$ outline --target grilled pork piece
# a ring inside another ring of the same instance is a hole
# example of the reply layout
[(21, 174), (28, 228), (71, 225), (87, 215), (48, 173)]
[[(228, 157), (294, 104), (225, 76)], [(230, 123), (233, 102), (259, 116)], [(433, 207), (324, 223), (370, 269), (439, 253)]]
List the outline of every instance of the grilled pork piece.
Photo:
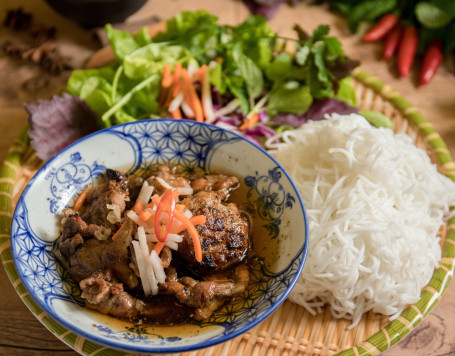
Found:
[(88, 204), (87, 208), (82, 215), (82, 219), (89, 224), (93, 224), (113, 228), (116, 223), (120, 227), (120, 217), (123, 213), (126, 207), (126, 200), (129, 200), (129, 192), (128, 187), (130, 181), (119, 172), (111, 169), (107, 169), (106, 174), (106, 184), (101, 185), (91, 190), (87, 197), (86, 202)]
[(68, 272), (75, 281), (80, 281), (88, 277), (97, 271), (101, 270), (112, 269), (114, 276), (124, 283), (130, 288), (135, 288), (138, 284), (138, 280), (133, 271), (128, 265), (130, 261), (128, 247), (136, 231), (136, 226), (128, 217), (124, 227), (115, 239), (100, 240), (95, 236), (97, 229), (92, 235), (90, 232), (95, 229), (93, 225), (87, 225), (76, 212), (67, 216), (64, 223), (62, 234), (56, 243), (56, 247), (66, 261)]
[(146, 303), (124, 291), (122, 283), (118, 283), (112, 275), (112, 271), (108, 269), (104, 272), (98, 271), (93, 274), (79, 283), (82, 293), (81, 297), (85, 300), (86, 306), (102, 313), (112, 315), (122, 319), (133, 320), (138, 317), (143, 317), (153, 319), (165, 319), (174, 313), (186, 314), (181, 307), (175, 306), (173, 297), (155, 304)]
[(224, 269), (243, 260), (245, 258), (249, 245), (249, 226), (248, 219), (242, 215), (235, 204), (222, 204), (220, 195), (214, 192), (202, 191), (194, 195), (183, 200), (182, 203), (195, 215), (205, 215), (207, 219), (206, 223), (196, 226), (200, 239), (202, 248), (203, 256), (201, 263), (196, 262), (194, 255), (194, 249), (191, 237), (186, 230), (183, 234), (183, 241), (179, 246), (178, 253), (194, 273), (199, 276)]

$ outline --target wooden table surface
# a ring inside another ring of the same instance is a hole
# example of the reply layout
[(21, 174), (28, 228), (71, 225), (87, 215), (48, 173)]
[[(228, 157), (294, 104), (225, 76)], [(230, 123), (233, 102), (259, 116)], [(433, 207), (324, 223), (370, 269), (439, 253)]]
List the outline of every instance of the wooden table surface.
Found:
[[(298, 23), (309, 32), (320, 23), (331, 24), (332, 34), (340, 38), (348, 55), (361, 61), (363, 69), (377, 76), (399, 91), (427, 117), (447, 144), (452, 155), (455, 155), (455, 77), (453, 67), (453, 58), (448, 59), (429, 86), (419, 88), (415, 86), (417, 71), (413, 71), (409, 78), (398, 78), (392, 62), (387, 64), (379, 60), (381, 49), (379, 44), (362, 44), (359, 35), (353, 36), (348, 33), (345, 22), (342, 18), (327, 11), (324, 7), (310, 6), (305, 3), (293, 8), (283, 5), (269, 24), (284, 37), (293, 35), (291, 29), (294, 23)], [(1, 54), (0, 63), (0, 158), (2, 162), (10, 145), (28, 119), (23, 108), (24, 103), (48, 98), (64, 87), (68, 72), (56, 77), (42, 72), (39, 68), (8, 58)], [(0, 319), (3, 325), (0, 329), (0, 355), (76, 355), (73, 351), (51, 334), (28, 310), (16, 294), (6, 275), (4, 269), (0, 267)], [(428, 317), (407, 337), (383, 354), (388, 356), (409, 355), (455, 355), (455, 283), (451, 283), (444, 296)], [(68, 56), (75, 68), (82, 67), (84, 63), (99, 47), (91, 31), (86, 30), (56, 13), (42, 0), (1, 0), (0, 13), (2, 23), (7, 9), (22, 6), (24, 10), (33, 14), (34, 23), (57, 27), (57, 41), (63, 54)], [(221, 22), (235, 24), (243, 20), (249, 13), (239, 1), (229, 0), (174, 0), (164, 1), (151, 0), (125, 22), (133, 28), (134, 24), (146, 22), (154, 14), (165, 20), (180, 11), (204, 8), (219, 16)], [(0, 30), (0, 41), (17, 36), (3, 26)]]

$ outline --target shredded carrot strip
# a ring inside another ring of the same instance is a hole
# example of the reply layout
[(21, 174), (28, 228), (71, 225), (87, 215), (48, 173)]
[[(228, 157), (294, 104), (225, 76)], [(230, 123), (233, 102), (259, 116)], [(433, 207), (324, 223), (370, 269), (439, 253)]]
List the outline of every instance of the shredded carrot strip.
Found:
[(173, 78), (171, 74), (171, 67), (169, 64), (165, 64), (163, 67), (162, 81), (161, 83), (163, 88), (167, 88), (171, 86), (173, 81)]
[(200, 263), (202, 260), (202, 249), (198, 233), (195, 227), (187, 217), (180, 211), (176, 209), (175, 211), (174, 209), (174, 215), (183, 225), (190, 235), (192, 239), (195, 252), (195, 257), (196, 261)]
[(176, 204), (176, 209), (181, 210), (179, 211), (183, 212), (185, 208), (185, 206), (181, 204)]
[(182, 117), (181, 113), (180, 108), (177, 108), (177, 109), (171, 112), (171, 116), (175, 119), (182, 119)]
[(244, 130), (251, 127), (256, 124), (259, 120), (259, 115), (257, 112), (246, 119), (243, 124), (239, 127), (239, 129)]
[(143, 213), (144, 213), (143, 208), (143, 202), (141, 201), (137, 201), (134, 206), (133, 210), (139, 215)]
[(85, 200), (92, 189), (91, 187), (88, 187), (80, 194), (75, 203), (73, 210), (78, 211), (82, 206)]
[(178, 199), (179, 193), (178, 194), (178, 189), (173, 189), (173, 196), (175, 201), (179, 200)]
[(188, 73), (186, 70), (182, 70), (182, 75), (183, 83), (182, 83), (184, 95), (187, 102), (193, 111), (195, 115), (196, 121), (200, 122), (204, 122), (204, 117), (202, 107), (200, 100), (197, 95)]
[(167, 99), (169, 92), (169, 87), (172, 85), (173, 77), (171, 73), (171, 65), (167, 64), (163, 66), (163, 68), (161, 86), (159, 97), (158, 101), (159, 101), (160, 105), (164, 105), (164, 104), (167, 100)]
[(158, 256), (165, 245), (165, 242), (157, 242), (154, 248), (154, 250), (157, 254)]
[(143, 211), (142, 213), (138, 214), (138, 216), (141, 220), (146, 221), (151, 218), (153, 214), (148, 211)]
[(112, 240), (115, 240), (119, 235), (122, 229), (125, 227), (126, 223), (126, 218), (125, 218), (121, 226), (120, 227), (112, 237)]
[(201, 66), (198, 70), (198, 79), (202, 85), (202, 82), (203, 84), (204, 79), (207, 69), (207, 65), (205, 64)]
[(168, 107), (171, 102), (177, 95), (181, 90), (181, 82), (182, 64), (179, 62), (177, 62), (174, 68), (174, 72), (172, 76), (172, 81), (169, 90), (169, 94), (163, 106)]
[[(194, 226), (207, 223), (206, 222), (206, 216), (202, 215), (198, 215), (190, 218), (189, 220)], [(177, 234), (185, 230), (187, 228), (183, 225), (179, 226), (170, 230), (170, 233)]]

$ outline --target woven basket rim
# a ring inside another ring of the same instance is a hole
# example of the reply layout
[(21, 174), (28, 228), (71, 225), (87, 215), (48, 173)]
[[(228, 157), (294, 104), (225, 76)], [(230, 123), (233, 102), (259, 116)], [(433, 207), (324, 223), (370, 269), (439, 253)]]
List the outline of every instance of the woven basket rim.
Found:
[[(10, 281), (21, 299), (40, 322), (59, 339), (79, 353), (87, 355), (94, 353), (98, 355), (125, 355), (124, 352), (108, 348), (84, 339), (68, 331), (43, 312), (26, 292), (21, 282), (13, 264), (10, 246), (10, 238), (12, 214), (12, 194), (14, 186), (14, 180), (22, 158), (29, 147), (27, 125), (13, 142), (3, 163), (0, 173), (0, 192), (4, 193), (0, 198), (2, 205), (0, 212), (0, 258)], [(440, 267), (436, 269), (429, 283), (422, 289), (420, 301), (406, 308), (399, 317), (365, 340), (356, 345), (337, 354), (342, 356), (355, 355), (376, 355), (386, 350), (403, 338), (423, 320), (438, 302), (449, 284), (455, 268), (455, 216), (448, 221), (449, 226), (443, 247)], [(376, 77), (357, 67), (352, 74), (354, 79), (375, 92), (387, 101), (415, 126), (431, 148), (443, 174), (455, 181), (455, 163), (445, 143), (428, 120), (396, 90)], [(441, 274), (444, 274), (441, 282)]]

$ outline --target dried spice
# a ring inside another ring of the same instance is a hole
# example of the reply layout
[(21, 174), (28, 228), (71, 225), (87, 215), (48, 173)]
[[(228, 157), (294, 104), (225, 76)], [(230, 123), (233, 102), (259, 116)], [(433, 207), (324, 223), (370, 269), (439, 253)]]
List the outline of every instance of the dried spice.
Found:
[(9, 41), (5, 41), (1, 46), (1, 48), (5, 54), (15, 58), (19, 58), (28, 62), (39, 65), (45, 71), (55, 75), (60, 75), (64, 70), (72, 69), (67, 57), (63, 56), (58, 50), (57, 44), (49, 42), (44, 43), (36, 47), (27, 47), (22, 44)]
[[(69, 63), (68, 58), (64, 56), (59, 52), (57, 44), (50, 41), (56, 37), (56, 28), (52, 26), (50, 27), (40, 25), (36, 26), (28, 33), (30, 37), (34, 39), (33, 44), (27, 44), (20, 42), (14, 42), (10, 40), (3, 42), (0, 47), (5, 54), (14, 58), (19, 58), (30, 63), (38, 65), (47, 72), (57, 75), (68, 69), (72, 68)], [(3, 23), (5, 27), (15, 30), (29, 30), (32, 20), (32, 15), (23, 11), (22, 8), (12, 10), (8, 10)]]
[(16, 31), (21, 30), (27, 30), (30, 28), (32, 20), (32, 14), (22, 11), (24, 10), (20, 7), (16, 9), (7, 10), (5, 19), (3, 23), (5, 27), (7, 27)]
[(36, 39), (35, 40), (36, 45), (39, 45), (49, 41), (55, 39), (56, 35), (56, 29), (54, 26), (50, 27), (42, 26), (38, 26), (30, 31), (30, 36)]

